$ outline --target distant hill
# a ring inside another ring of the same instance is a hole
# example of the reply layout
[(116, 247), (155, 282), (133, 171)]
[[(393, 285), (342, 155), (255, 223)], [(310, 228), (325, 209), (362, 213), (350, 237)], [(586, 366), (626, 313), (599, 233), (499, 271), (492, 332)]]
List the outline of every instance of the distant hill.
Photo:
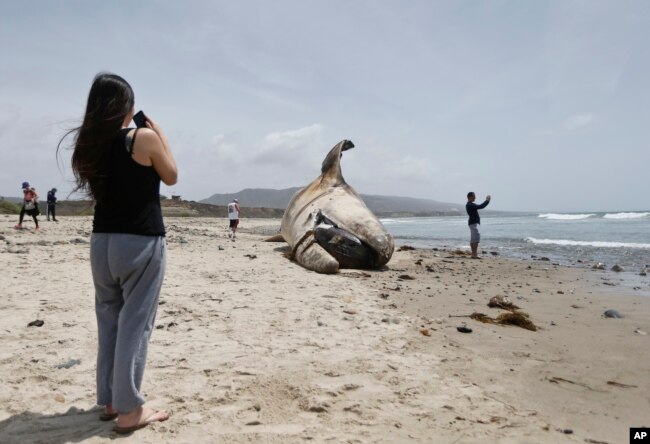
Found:
[[(458, 215), (464, 209), (462, 205), (440, 202), (434, 200), (406, 197), (361, 194), (362, 198), (371, 211), (381, 217), (393, 217), (447, 215)], [(291, 197), (301, 188), (295, 187), (281, 190), (269, 189), (245, 189), (236, 193), (220, 194), (214, 194), (208, 198), (201, 200), (201, 203), (216, 205), (226, 205), (234, 198), (239, 199), (242, 208), (253, 207), (261, 207), (285, 209)]]
[[(222, 194), (215, 194), (210, 197), (199, 202), (167, 199), (160, 201), (164, 216), (174, 216), (227, 217), (226, 205), (234, 198), (238, 198), (242, 206), (242, 216), (256, 218), (281, 218), (290, 198), (301, 188), (295, 187), (281, 190), (269, 189), (245, 189), (236, 193)], [(440, 202), (432, 200), (407, 197), (374, 195), (360, 195), (367, 205), (378, 217), (400, 217), (454, 215), (464, 214), (462, 205)], [(57, 215), (63, 216), (78, 215), (93, 215), (93, 209), (92, 202), (81, 200), (60, 200), (57, 204)], [(4, 197), (4, 204), (0, 206), (0, 214), (15, 214), (20, 211), (20, 206), (14, 204), (23, 202), (21, 198)], [(46, 203), (41, 200), (40, 205), (41, 211), (44, 215)]]
[[(227, 208), (223, 206), (214, 205), (189, 201), (166, 199), (161, 201), (161, 208), (164, 217), (227, 217)], [(89, 216), (93, 214), (94, 206), (92, 202), (87, 200), (61, 200), (57, 202), (56, 212), (57, 216)], [(275, 208), (254, 208), (246, 207), (242, 213), (242, 217), (257, 218), (281, 218), (284, 210)], [(21, 206), (4, 199), (0, 199), (0, 214), (19, 214)], [(39, 207), (42, 215), (45, 216), (46, 202), (40, 202)]]
[[(228, 216), (227, 207), (224, 205), (215, 205), (204, 203), (189, 201), (167, 199), (161, 201), (161, 207), (164, 217), (177, 216), (212, 217), (220, 217), (225, 218)], [(284, 212), (282, 209), (263, 207), (247, 207), (242, 209), (242, 217), (249, 218), (282, 218)]]
[(245, 189), (236, 193), (220, 194), (215, 194), (198, 202), (215, 205), (227, 205), (233, 198), (237, 198), (243, 207), (260, 207), (275, 208), (284, 210), (292, 196), (301, 188), (297, 187), (279, 190), (271, 189)]

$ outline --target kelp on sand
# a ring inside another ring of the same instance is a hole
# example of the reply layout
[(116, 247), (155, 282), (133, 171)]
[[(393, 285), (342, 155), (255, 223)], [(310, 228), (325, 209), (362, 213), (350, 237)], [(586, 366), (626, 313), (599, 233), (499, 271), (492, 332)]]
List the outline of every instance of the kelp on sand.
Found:
[(514, 325), (532, 331), (537, 331), (537, 326), (531, 321), (529, 316), (527, 313), (519, 311), (500, 313), (496, 318), (492, 318), (489, 316), (482, 313), (474, 312), (469, 317), (480, 322), (492, 324), (505, 325)]

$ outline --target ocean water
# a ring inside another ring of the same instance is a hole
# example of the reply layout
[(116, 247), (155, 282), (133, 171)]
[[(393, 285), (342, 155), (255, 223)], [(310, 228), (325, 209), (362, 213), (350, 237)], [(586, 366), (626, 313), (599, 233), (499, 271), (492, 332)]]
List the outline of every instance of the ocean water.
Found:
[[(519, 213), (510, 215), (482, 213), (480, 230), (482, 238), (479, 250), (498, 252), (501, 256), (516, 258), (547, 257), (552, 261), (567, 265), (591, 266), (599, 262), (604, 263), (608, 269), (616, 263), (628, 271), (638, 272), (650, 265), (650, 212), (637, 212), (561, 214), (551, 213)], [(383, 224), (394, 237), (398, 245), (406, 244), (423, 248), (459, 248), (469, 250), (469, 233), (466, 216), (452, 217), (409, 218), (381, 219)]]

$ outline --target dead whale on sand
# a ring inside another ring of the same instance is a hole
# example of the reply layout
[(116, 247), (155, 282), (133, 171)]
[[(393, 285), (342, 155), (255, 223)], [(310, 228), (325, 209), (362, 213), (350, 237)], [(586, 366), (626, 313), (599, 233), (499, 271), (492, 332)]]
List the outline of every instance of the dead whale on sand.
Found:
[(322, 273), (336, 273), (339, 268), (377, 268), (387, 263), (390, 259), (394, 250), (393, 239), (373, 213), (369, 210), (354, 189), (346, 183), (341, 173), (340, 162), (342, 152), (353, 148), (354, 144), (348, 140), (343, 140), (333, 147), (323, 161), (320, 176), (293, 196), (286, 209), (281, 224), (281, 237), (291, 246), (293, 258), (305, 268)]

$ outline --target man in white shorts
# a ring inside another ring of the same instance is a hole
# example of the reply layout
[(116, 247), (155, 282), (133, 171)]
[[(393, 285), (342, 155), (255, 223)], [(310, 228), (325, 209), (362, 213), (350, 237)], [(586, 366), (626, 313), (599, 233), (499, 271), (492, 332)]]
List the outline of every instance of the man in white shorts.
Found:
[(234, 198), (232, 202), (228, 204), (228, 213), (230, 224), (229, 226), (232, 231), (229, 235), (234, 240), (236, 236), (236, 232), (239, 221), (240, 206), (239, 205), (238, 199)]

